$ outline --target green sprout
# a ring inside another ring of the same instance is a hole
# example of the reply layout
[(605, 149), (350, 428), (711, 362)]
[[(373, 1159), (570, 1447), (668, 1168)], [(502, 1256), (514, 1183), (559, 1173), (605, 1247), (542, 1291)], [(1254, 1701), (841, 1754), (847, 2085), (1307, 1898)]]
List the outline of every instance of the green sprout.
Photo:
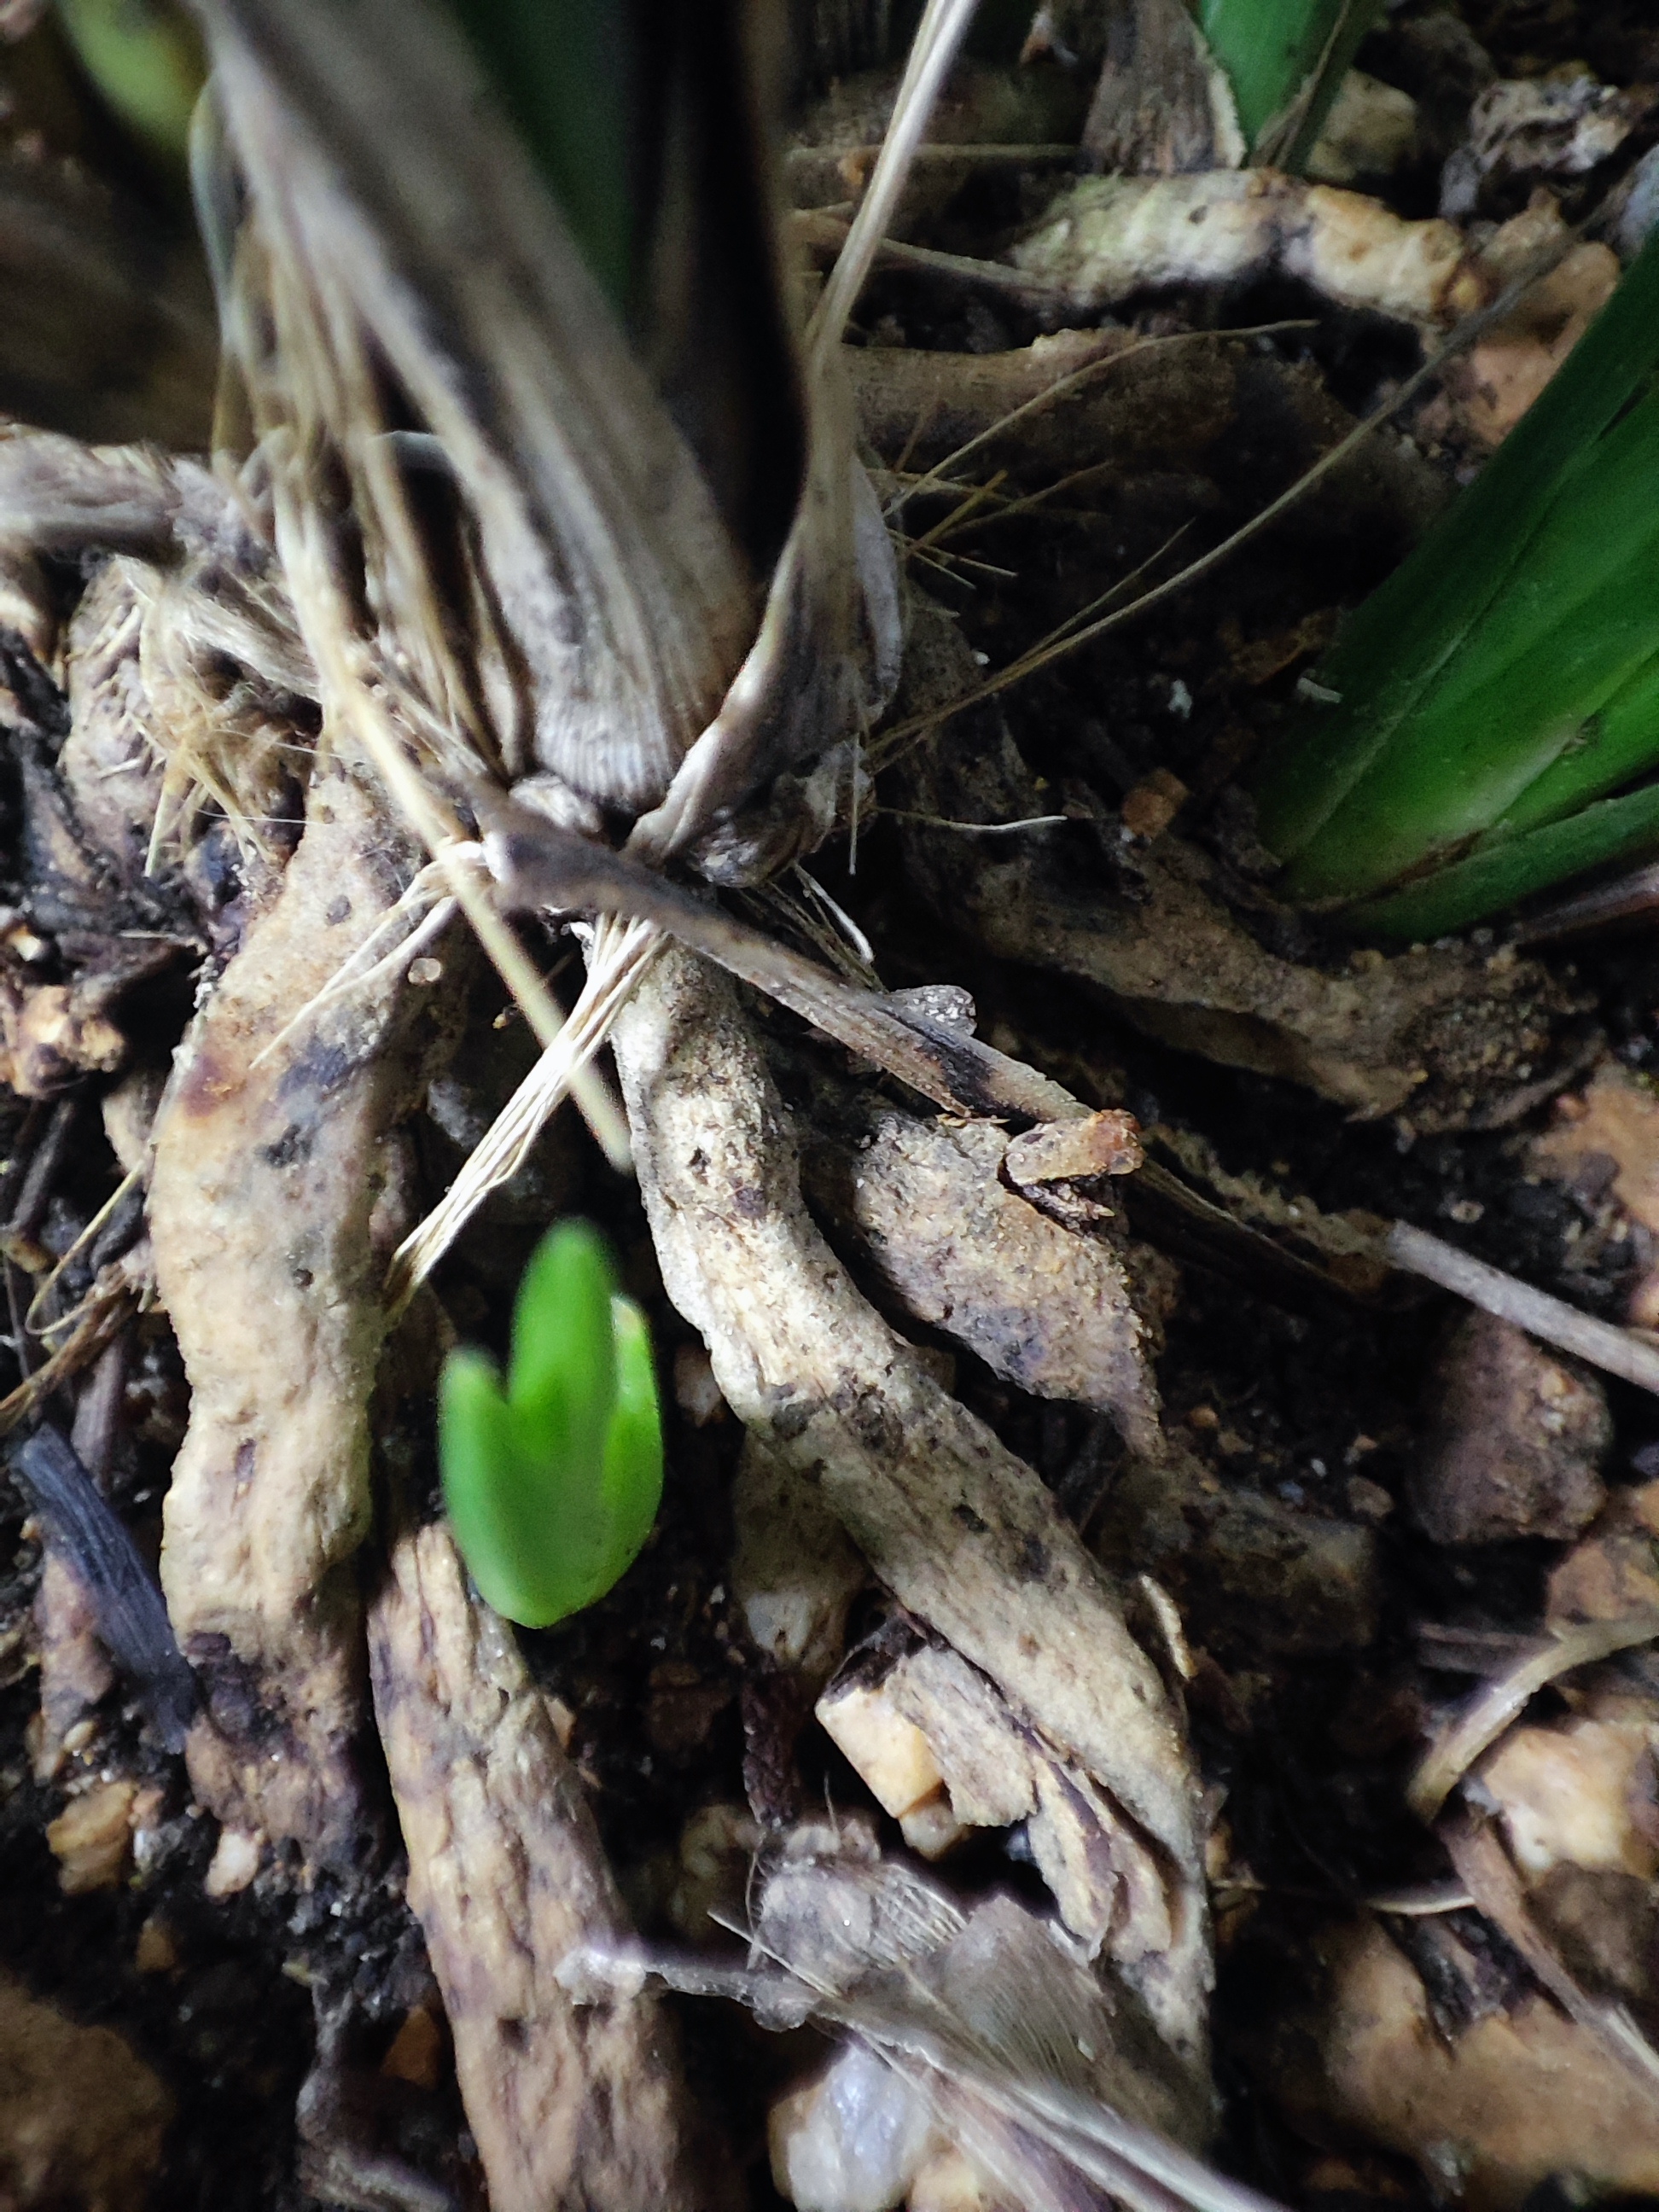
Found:
[(569, 1221), (551, 1230), (534, 1252), (516, 1297), (506, 1389), (494, 1361), (477, 1349), (458, 1348), (447, 1358), (439, 1389), (439, 1451), (444, 1494), (457, 1543), (482, 1595), (503, 1616), (527, 1627), (546, 1627), (594, 1603), (612, 1588), (641, 1550), (660, 1504), (664, 1464), (661, 1425), (649, 1331), (639, 1307), (618, 1293), (614, 1268), (602, 1237), (586, 1224)]
[(172, 0), (58, 0), (58, 17), (79, 60), (109, 106), (147, 147), (169, 164), (183, 168), (191, 111), (207, 75), (200, 35), (186, 13)]
[(1321, 126), (1364, 36), (1382, 12), (1382, 0), (1199, 0), (1198, 18), (1209, 47), (1231, 83), (1243, 131), (1253, 159), (1293, 171), (1300, 168), (1317, 140)]
[(1299, 715), (1260, 776), (1256, 794), (1262, 840), (1286, 865), (1279, 889), (1298, 903), (1340, 905), (1353, 923), (1388, 937), (1425, 939), (1463, 927), (1586, 870), (1659, 848), (1659, 597), (1652, 583), (1659, 552), (1659, 232), (1654, 233), (1584, 337), (1471, 487), (1351, 620), (1318, 672), (1323, 704)]

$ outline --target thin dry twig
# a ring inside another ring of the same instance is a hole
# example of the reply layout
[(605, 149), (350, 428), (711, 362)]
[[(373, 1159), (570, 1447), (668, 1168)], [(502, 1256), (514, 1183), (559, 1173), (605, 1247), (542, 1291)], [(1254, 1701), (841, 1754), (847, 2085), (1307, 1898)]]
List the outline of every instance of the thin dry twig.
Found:
[(1562, 1630), (1548, 1646), (1529, 1653), (1487, 1682), (1431, 1747), (1407, 1788), (1407, 1802), (1419, 1818), (1432, 1823), (1452, 1791), (1475, 1761), (1498, 1739), (1538, 1692), (1573, 1669), (1659, 1638), (1659, 1612), (1648, 1612), (1611, 1621), (1592, 1621)]
[(1397, 1221), (1389, 1233), (1386, 1255), (1395, 1264), (1460, 1296), (1486, 1311), (1641, 1388), (1659, 1395), (1659, 1348), (1626, 1329), (1599, 1320), (1408, 1224)]
[(605, 1042), (617, 1011), (666, 939), (649, 921), (605, 921), (595, 928), (585, 985), (572, 1013), (471, 1152), (444, 1197), (397, 1248), (388, 1274), (385, 1292), (392, 1314), (399, 1314), (483, 1200), (520, 1170), (546, 1122)]
[(134, 1255), (106, 1267), (80, 1309), (75, 1332), (0, 1402), (0, 1437), (7, 1434), (21, 1423), (35, 1419), (49, 1395), (94, 1362), (141, 1307), (149, 1285), (143, 1279)]

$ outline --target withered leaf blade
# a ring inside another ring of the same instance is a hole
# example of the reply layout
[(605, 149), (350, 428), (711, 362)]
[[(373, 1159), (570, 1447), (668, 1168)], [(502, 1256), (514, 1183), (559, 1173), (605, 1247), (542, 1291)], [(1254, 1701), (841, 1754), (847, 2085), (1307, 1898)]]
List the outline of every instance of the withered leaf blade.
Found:
[[(805, 361), (808, 435), (806, 468), (793, 527), (774, 573), (759, 634), (712, 723), (687, 757), (660, 808), (638, 826), (635, 849), (653, 860), (685, 850), (718, 819), (779, 774), (870, 729), (898, 687), (904, 644), (904, 610), (896, 565), (882, 510), (855, 450), (850, 387), (842, 363), (840, 342), (943, 85), (974, 14), (977, 0), (928, 0), (908, 54), (877, 168), (807, 333)], [(721, 879), (743, 879), (738, 869)]]

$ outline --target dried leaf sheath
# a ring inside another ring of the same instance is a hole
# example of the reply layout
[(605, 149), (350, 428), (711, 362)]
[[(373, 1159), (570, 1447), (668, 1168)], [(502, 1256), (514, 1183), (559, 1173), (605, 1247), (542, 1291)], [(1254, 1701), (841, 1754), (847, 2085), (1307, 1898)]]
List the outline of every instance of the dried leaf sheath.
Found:
[[(296, 0), (262, 11), (202, 0), (229, 133), (252, 194), (227, 292), (228, 348), (246, 381), (260, 466), (269, 468), (277, 549), (329, 707), (373, 760), (402, 810), (440, 854), (460, 827), (446, 794), (539, 768), (583, 799), (633, 811), (664, 800), (635, 839), (647, 859), (683, 850), (781, 769), (812, 760), (869, 726), (896, 687), (903, 639), (896, 570), (881, 514), (856, 453), (837, 341), (889, 201), (972, 11), (971, 0), (932, 0), (884, 159), (805, 359), (807, 471), (754, 642), (755, 596), (690, 454), (622, 339), (523, 152), (478, 104), (477, 72), (436, 18), (399, 11), (395, 40), (383, 0), (342, 14)], [(428, 434), (419, 460), (440, 467), (443, 528), (434, 537), (432, 498), (416, 499), (403, 423), (410, 415)], [(603, 1028), (538, 1075), (538, 1122), (550, 1112)], [(749, 878), (775, 863), (782, 841), (728, 840), (725, 875)], [(638, 965), (609, 955), (602, 936), (593, 1002), (614, 1006)], [(440, 1249), (486, 1185), (480, 1175), (446, 1208)], [(430, 177), (429, 145), (464, 145), (447, 182)], [(474, 889), (452, 883), (487, 942), (492, 918)], [(504, 931), (491, 951), (522, 998)], [(234, 195), (209, 177), (209, 210), (234, 208)], [(505, 215), (481, 235), (478, 207)]]
[[(250, 185), (266, 267), (241, 259), (234, 337), (262, 436), (289, 428), (297, 447), (271, 454), (276, 470), (317, 476), (325, 438), (346, 466), (374, 616), (430, 710), (449, 720), (461, 705), (453, 680), (433, 681), (453, 650), (402, 471), (382, 368), (395, 380), (401, 404), (438, 439), (477, 532), (479, 564), (530, 698), (524, 734), (502, 733), (508, 773), (544, 767), (590, 798), (635, 808), (659, 797), (683, 752), (712, 715), (753, 633), (754, 589), (693, 459), (632, 356), (524, 152), (496, 118), (471, 55), (432, 9), (370, 0), (345, 10), (299, 0), (256, 7), (234, 1), (203, 8), (229, 132)], [(261, 294), (268, 285), (276, 354), (261, 356)]]

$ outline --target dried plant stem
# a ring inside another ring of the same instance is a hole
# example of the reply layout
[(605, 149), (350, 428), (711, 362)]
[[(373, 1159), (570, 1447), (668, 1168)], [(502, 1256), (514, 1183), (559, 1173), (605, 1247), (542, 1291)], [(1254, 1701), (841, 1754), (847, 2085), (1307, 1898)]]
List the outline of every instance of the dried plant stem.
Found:
[[(406, 821), (426, 846), (458, 905), (545, 1049), (552, 1046), (564, 1024), (562, 1012), (476, 866), (476, 851), (448, 805), (422, 775), (377, 690), (362, 676), (337, 604), (337, 592), (313, 526), (292, 489), (277, 501), (279, 548), (324, 689), (337, 714), (343, 719)], [(574, 1070), (569, 1086), (608, 1160), (623, 1172), (632, 1164), (626, 1123), (605, 1083), (585, 1061)]]
[(1636, 1385), (1659, 1395), (1659, 1349), (1626, 1329), (1601, 1322), (1404, 1222), (1395, 1224), (1387, 1239), (1387, 1255), (1396, 1265), (1440, 1285), (1492, 1315)]
[(650, 922), (603, 921), (594, 930), (587, 979), (575, 1007), (468, 1158), (445, 1197), (397, 1249), (388, 1277), (387, 1297), (394, 1312), (400, 1311), (484, 1199), (518, 1172), (538, 1135), (605, 1042), (617, 1012), (665, 942), (663, 933)]
[(828, 281), (809, 329), (809, 342), (815, 349), (837, 344), (877, 249), (886, 233), (933, 112), (935, 103), (975, 11), (975, 0), (929, 0), (912, 43), (892, 112), (892, 118), (866, 194), (849, 228), (843, 250)]
[[(889, 512), (894, 513), (919, 494), (949, 488), (957, 481), (951, 473), (972, 454), (1061, 398), (1146, 353), (1222, 339), (1248, 339), (1310, 329), (1316, 325), (1307, 319), (1295, 319), (1219, 331), (1194, 331), (1135, 339), (1129, 343), (1105, 350), (1074, 370), (1061, 374), (1036, 393), (988, 424), (908, 486), (896, 497)], [(1015, 501), (1016, 507), (1030, 502)]]
[[(397, 902), (312, 1000), (290, 1018), (255, 1059), (256, 1066), (283, 1048), (290, 1036), (340, 998), (355, 990), (368, 991), (376, 987), (396, 967), (411, 962), (427, 945), (441, 936), (458, 909), (453, 895), (435, 892), (433, 883), (443, 880), (443, 872), (434, 861), (420, 870)], [(401, 929), (404, 933), (384, 952), (377, 953), (377, 946)]]
[(0, 1402), (0, 1437), (8, 1434), (21, 1423), (36, 1419), (50, 1395), (92, 1364), (134, 1314), (141, 1310), (151, 1285), (142, 1276), (137, 1253), (105, 1268), (80, 1308), (75, 1332)]

